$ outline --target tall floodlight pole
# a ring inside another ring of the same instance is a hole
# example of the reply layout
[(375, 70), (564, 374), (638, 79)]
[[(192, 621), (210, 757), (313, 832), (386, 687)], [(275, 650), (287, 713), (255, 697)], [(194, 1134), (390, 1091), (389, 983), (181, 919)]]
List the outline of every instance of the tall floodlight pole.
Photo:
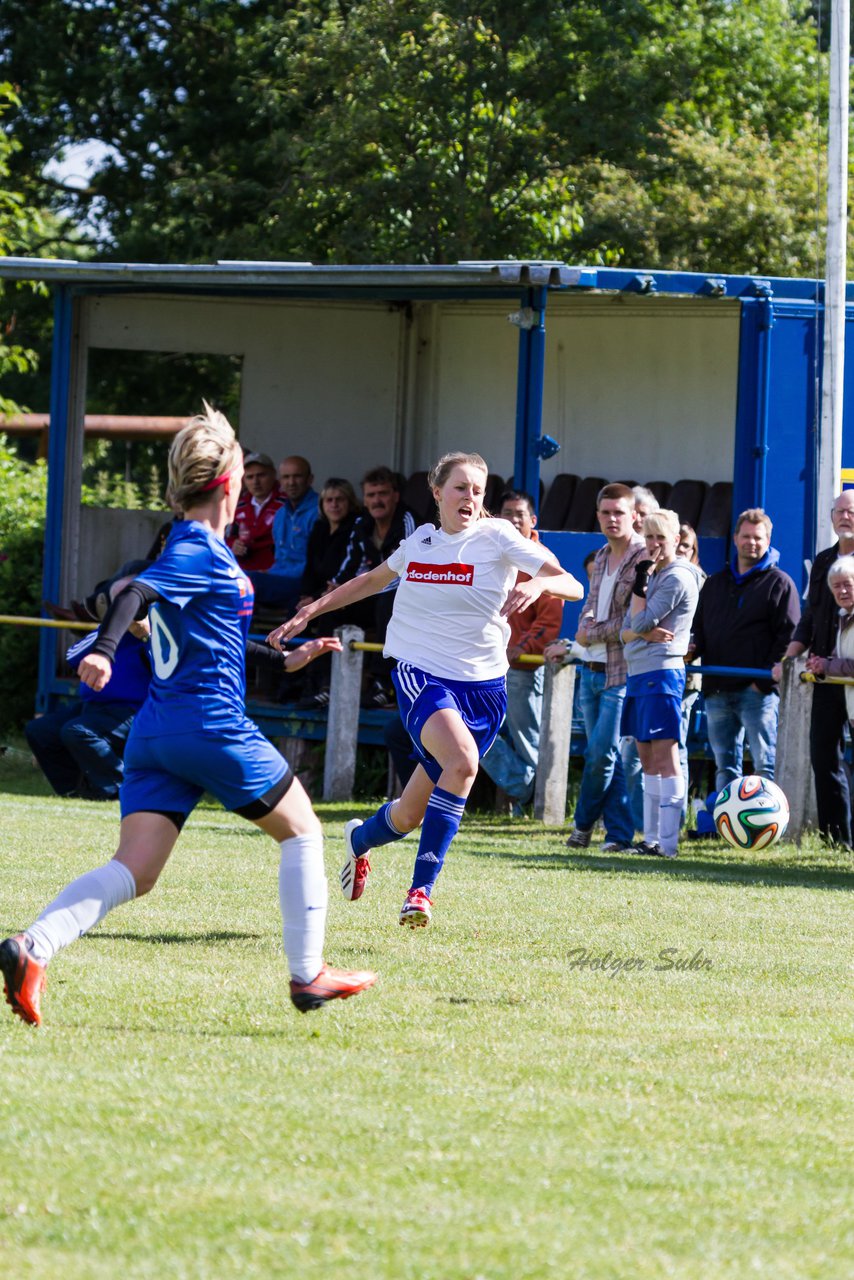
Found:
[(818, 446), (816, 533), (816, 548), (826, 547), (834, 541), (829, 511), (841, 488), (844, 369), (848, 159), (848, 104), (849, 98), (850, 0), (832, 0), (828, 150), (826, 267), (821, 412)]

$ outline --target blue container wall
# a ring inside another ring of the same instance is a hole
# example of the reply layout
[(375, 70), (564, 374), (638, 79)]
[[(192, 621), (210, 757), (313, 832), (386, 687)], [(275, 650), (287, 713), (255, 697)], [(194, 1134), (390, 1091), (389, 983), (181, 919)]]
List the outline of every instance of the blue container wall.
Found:
[[(735, 449), (733, 516), (750, 506), (764, 506), (774, 523), (772, 542), (780, 553), (780, 565), (803, 591), (815, 549), (813, 545), (815, 474), (815, 369), (820, 366), (821, 349), (816, 347), (816, 310), (802, 303), (772, 302), (773, 325), (767, 329), (768, 304), (760, 300), (743, 301)], [(763, 366), (766, 340), (768, 361)]]

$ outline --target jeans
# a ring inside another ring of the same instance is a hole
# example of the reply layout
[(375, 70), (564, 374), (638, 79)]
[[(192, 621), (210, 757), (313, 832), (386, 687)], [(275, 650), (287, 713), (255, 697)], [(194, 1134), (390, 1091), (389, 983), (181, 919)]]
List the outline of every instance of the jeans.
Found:
[(625, 694), (625, 684), (605, 689), (605, 673), (594, 672), (585, 666), (581, 671), (578, 689), (580, 707), (587, 737), (587, 744), (580, 791), (574, 815), (574, 826), (585, 831), (590, 830), (601, 816), (604, 820), (606, 839), (624, 846), (633, 843), (635, 829), (630, 810), (620, 752), (620, 725)]
[(621, 738), (620, 752), (631, 816), (636, 831), (644, 831), (644, 819), (643, 815), (644, 799), (643, 774), (636, 741), (632, 736)]
[(85, 700), (34, 719), (25, 726), (26, 739), (38, 763), (55, 792), (62, 796), (78, 794), (90, 799), (116, 800), (123, 777), (123, 750), (137, 706), (128, 703)]
[(686, 690), (682, 700), (682, 723), (679, 750), (679, 759), (685, 787), (685, 792), (683, 804), (683, 823), (687, 815), (689, 800), (689, 789), (690, 779), (687, 741), (690, 725), (692, 710), (699, 696), (699, 690)]
[(754, 773), (773, 781), (776, 750), (779, 698), (775, 693), (766, 694), (749, 687), (742, 690), (712, 693), (705, 696), (707, 731), (716, 766), (716, 789), (719, 791), (730, 782), (742, 774), (742, 744), (745, 736), (750, 748)]
[(481, 760), (482, 766), (491, 779), (514, 800), (524, 805), (532, 799), (538, 754), (543, 702), (544, 667), (525, 670), (510, 669), (507, 674), (507, 709), (505, 722), (499, 735)]

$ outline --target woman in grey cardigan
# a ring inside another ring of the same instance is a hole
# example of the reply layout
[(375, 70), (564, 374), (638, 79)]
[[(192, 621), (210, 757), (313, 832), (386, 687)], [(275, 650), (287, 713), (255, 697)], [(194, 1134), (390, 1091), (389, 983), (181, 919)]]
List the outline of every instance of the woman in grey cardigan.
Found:
[(648, 558), (637, 565), (635, 583), (621, 634), (625, 648), (628, 676), (621, 728), (623, 735), (636, 738), (644, 778), (644, 840), (634, 847), (639, 853), (675, 858), (685, 789), (678, 753), (681, 727), (681, 704), (685, 681), (684, 657), (688, 649), (692, 622), (699, 595), (699, 576), (692, 563), (675, 555), (680, 535), (679, 516), (673, 511), (662, 510), (645, 517), (643, 528)]

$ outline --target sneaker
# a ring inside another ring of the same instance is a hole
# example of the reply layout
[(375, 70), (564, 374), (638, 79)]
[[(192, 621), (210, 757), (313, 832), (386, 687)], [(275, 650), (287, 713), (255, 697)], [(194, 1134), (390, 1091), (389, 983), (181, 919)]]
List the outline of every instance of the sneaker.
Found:
[(364, 890), (368, 874), (371, 869), (367, 854), (359, 856), (354, 851), (352, 845), (352, 833), (363, 824), (361, 819), (352, 819), (345, 826), (344, 833), (345, 845), (347, 852), (347, 859), (340, 873), (340, 881), (343, 895), (347, 901), (353, 901), (361, 897)]
[(422, 888), (416, 888), (409, 891), (400, 913), (399, 921), (400, 925), (409, 924), (410, 928), (425, 927), (429, 924), (432, 915), (431, 911), (432, 901)]
[(635, 852), (642, 855), (661, 857), (671, 859), (677, 856), (676, 851), (668, 852), (657, 842), (649, 842), (642, 840), (633, 847)]
[(6, 1000), (16, 1015), (29, 1024), (41, 1025), (40, 999), (46, 984), (46, 967), (38, 963), (30, 954), (25, 933), (5, 939), (0, 945), (0, 970), (3, 974)]
[(380, 680), (372, 680), (361, 701), (362, 707), (366, 709), (388, 709), (392, 704), (392, 698)]
[(566, 842), (567, 847), (572, 848), (587, 848), (590, 844), (592, 834), (592, 830), (585, 831), (579, 828), (574, 826), (571, 833)]
[(311, 982), (303, 983), (291, 979), (290, 986), (291, 1001), (300, 1012), (306, 1012), (322, 1007), (326, 1002), (336, 999), (346, 999), (363, 991), (372, 986), (377, 981), (377, 975), (369, 971), (350, 971), (335, 969), (324, 964), (317, 976)]
[(630, 843), (624, 843), (617, 841), (605, 841), (600, 849), (604, 853), (612, 853), (633, 852), (634, 846)]

